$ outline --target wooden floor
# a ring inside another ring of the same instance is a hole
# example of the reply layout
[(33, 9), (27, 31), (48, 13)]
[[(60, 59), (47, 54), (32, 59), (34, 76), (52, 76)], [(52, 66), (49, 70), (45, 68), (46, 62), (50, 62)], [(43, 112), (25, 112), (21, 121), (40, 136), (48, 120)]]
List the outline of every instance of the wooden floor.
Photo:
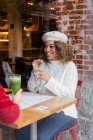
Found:
[[(13, 133), (14, 134), (13, 132), (15, 131), (13, 129), (6, 127), (5, 127), (1, 130), (0, 131), (0, 140), (15, 140)], [(1, 133), (2, 130), (2, 135)]]

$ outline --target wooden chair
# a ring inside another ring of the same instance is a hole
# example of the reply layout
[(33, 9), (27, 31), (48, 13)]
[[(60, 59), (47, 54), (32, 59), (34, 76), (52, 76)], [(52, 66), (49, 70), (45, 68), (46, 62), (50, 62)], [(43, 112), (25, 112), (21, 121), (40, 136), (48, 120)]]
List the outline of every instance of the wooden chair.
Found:
[[(57, 140), (61, 140), (61, 135), (63, 135), (63, 134), (67, 132), (65, 131), (69, 131), (71, 133), (73, 140), (77, 140), (76, 135), (75, 128), (78, 124), (78, 120), (77, 120), (70, 126), (71, 127), (63, 131), (58, 133), (58, 135), (57, 133), (55, 137), (56, 139)], [(80, 98), (80, 91), (83, 86), (83, 81), (79, 80), (78, 82), (76, 91), (75, 96), (77, 100), (76, 105), (77, 110), (78, 109)], [(54, 139), (55, 138), (51, 139), (54, 140)]]

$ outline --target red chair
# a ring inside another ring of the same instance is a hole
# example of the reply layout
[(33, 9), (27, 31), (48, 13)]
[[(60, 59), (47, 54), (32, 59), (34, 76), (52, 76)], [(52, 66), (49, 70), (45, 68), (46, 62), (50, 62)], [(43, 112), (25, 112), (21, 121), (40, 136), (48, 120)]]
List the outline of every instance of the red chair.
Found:
[[(76, 135), (75, 128), (78, 124), (78, 120), (77, 120), (69, 127), (71, 128), (69, 128), (64, 131), (60, 132), (55, 136), (56, 138), (56, 140), (61, 140), (60, 137), (61, 139), (61, 135), (63, 135), (63, 134), (67, 132), (65, 131), (69, 131), (71, 133), (73, 140), (76, 140)], [(77, 110), (78, 109), (80, 98), (80, 91), (83, 86), (83, 81), (79, 80), (78, 82), (76, 91), (75, 96), (77, 100), (76, 105)], [(53, 138), (52, 140), (54, 140)]]

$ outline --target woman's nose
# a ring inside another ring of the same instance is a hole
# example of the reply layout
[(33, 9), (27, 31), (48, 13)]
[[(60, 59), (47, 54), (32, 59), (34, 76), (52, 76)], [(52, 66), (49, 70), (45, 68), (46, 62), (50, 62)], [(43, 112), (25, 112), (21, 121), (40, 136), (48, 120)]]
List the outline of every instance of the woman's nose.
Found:
[(46, 49), (46, 51), (50, 51), (50, 46), (47, 46)]

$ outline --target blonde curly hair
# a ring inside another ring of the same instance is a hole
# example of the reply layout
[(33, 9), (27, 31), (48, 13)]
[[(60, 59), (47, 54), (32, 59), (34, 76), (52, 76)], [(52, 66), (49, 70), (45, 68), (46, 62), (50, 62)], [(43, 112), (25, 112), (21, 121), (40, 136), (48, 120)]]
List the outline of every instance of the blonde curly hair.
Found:
[[(73, 54), (73, 50), (71, 49), (70, 45), (61, 41), (54, 41), (54, 43), (57, 55), (58, 55), (58, 60), (62, 61), (62, 63), (64, 63), (68, 62), (72, 60), (74, 56)], [(44, 52), (44, 45), (42, 48), (42, 58), (45, 62), (49, 62), (49, 61), (46, 56)]]

